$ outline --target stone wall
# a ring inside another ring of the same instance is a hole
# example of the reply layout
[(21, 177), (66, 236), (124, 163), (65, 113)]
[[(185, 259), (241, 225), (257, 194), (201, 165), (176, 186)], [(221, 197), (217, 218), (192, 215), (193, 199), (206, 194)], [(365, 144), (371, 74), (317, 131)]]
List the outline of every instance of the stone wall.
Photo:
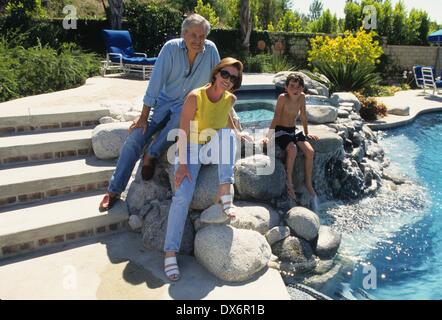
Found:
[[(384, 53), (390, 58), (392, 63), (403, 68), (404, 69), (411, 70), (414, 65), (422, 65), (435, 66), (437, 57), (438, 48), (435, 46), (416, 46), (394, 45), (387, 45), (383, 47)], [(440, 59), (440, 53), (439, 55), (439, 61)], [(439, 65), (440, 67), (440, 60)]]

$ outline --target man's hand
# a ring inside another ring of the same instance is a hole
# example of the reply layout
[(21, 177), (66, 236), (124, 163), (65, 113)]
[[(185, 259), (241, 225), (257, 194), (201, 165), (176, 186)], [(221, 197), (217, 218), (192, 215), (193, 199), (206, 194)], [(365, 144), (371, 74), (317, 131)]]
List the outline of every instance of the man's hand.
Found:
[(307, 138), (314, 141), (318, 141), (319, 139), (320, 138), (316, 135), (311, 134), (307, 134)]
[(136, 128), (142, 128), (143, 130), (143, 134), (145, 134), (148, 127), (147, 117), (146, 117), (142, 115), (141, 116), (134, 120), (132, 124), (130, 125), (129, 130), (129, 134)]

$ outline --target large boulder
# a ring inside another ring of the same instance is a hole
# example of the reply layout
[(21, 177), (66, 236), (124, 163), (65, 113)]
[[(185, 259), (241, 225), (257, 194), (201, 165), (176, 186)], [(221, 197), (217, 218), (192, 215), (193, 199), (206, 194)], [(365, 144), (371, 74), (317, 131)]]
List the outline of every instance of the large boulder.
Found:
[(246, 202), (240, 201), (242, 202), (235, 202), (236, 208), (235, 213), (236, 217), (230, 221), (230, 225), (239, 229), (248, 229), (256, 231), (263, 235), (265, 235), (268, 231), (274, 227), (279, 225), (280, 221), (280, 217), (278, 213), (270, 207), (266, 205)]
[(338, 110), (336, 107), (323, 105), (308, 105), (306, 108), (307, 118), (309, 122), (318, 124), (331, 123), (335, 122), (337, 118), (338, 114)]
[(297, 71), (295, 72), (287, 71), (283, 71), (278, 73), (274, 77), (273, 81), (275, 84), (275, 86), (282, 89), (285, 88), (285, 82), (288, 75), (293, 73), (299, 75), (303, 78), (304, 82), (305, 91), (310, 93), (317, 92), (319, 95), (327, 97), (329, 96), (329, 91), (327, 87), (323, 84), (317, 81), (310, 78), (309, 76), (302, 72)]
[(272, 251), (281, 261), (285, 262), (289, 262), (291, 267), (293, 271), (302, 271), (313, 270), (316, 266), (317, 262), (312, 249), (310, 245), (307, 241), (290, 236), (283, 240), (278, 242), (272, 246)]
[(240, 160), (236, 162), (234, 170), (235, 172), (235, 185), (238, 198), (245, 200), (251, 200), (256, 199), (262, 201), (280, 197), (284, 191), (285, 187), (286, 174), (282, 163), (266, 155), (258, 154)]
[(216, 224), (225, 223), (229, 221), (229, 217), (223, 212), (221, 204), (213, 204), (213, 205), (203, 211), (200, 216), (197, 220), (199, 219), (198, 223), (207, 224)]
[(359, 111), (361, 107), (361, 104), (357, 97), (352, 93), (350, 92), (334, 92), (330, 97), (330, 99), (333, 105), (337, 107), (341, 104), (344, 103), (353, 103), (353, 107), (356, 112), (360, 112)]
[(340, 234), (327, 226), (321, 226), (319, 230), (319, 234), (315, 252), (318, 257), (322, 259), (332, 259), (336, 254), (340, 245), (341, 241), (341, 234)]
[(311, 95), (307, 94), (306, 93), (305, 98), (306, 105), (327, 105), (327, 106), (331, 105), (331, 102), (329, 98), (325, 96)]
[(156, 180), (152, 179), (148, 181), (144, 181), (136, 179), (130, 184), (128, 192), (126, 197), (126, 201), (130, 214), (139, 214), (139, 212), (144, 205), (154, 200), (162, 201), (171, 198), (172, 194), (170, 190), (166, 187), (162, 185)]
[(128, 129), (131, 123), (132, 122), (121, 122), (119, 123), (113, 123), (101, 124), (95, 127), (92, 133), (92, 146), (95, 154), (97, 158), (102, 159), (110, 159), (119, 158), (120, 150), (126, 139), (129, 133)]
[[(141, 209), (140, 215), (144, 216), (144, 223), (142, 229), (142, 239), (143, 243), (146, 248), (160, 251), (164, 251), (164, 245), (167, 228), (168, 215), (171, 203), (171, 201), (165, 201), (161, 203), (155, 201), (146, 205), (145, 210)], [(180, 253), (189, 255), (193, 253), (194, 237), (194, 230), (189, 218), (187, 218), (184, 229), (182, 239), (180, 250)]]
[(264, 236), (255, 231), (251, 230), (238, 229), (225, 225), (211, 225), (199, 230), (195, 236), (194, 249), (196, 259), (210, 272), (220, 279), (231, 282), (235, 282), (246, 281), (250, 279), (258, 272), (267, 266), (272, 254), (271, 249)]
[(319, 230), (320, 226), (320, 219), (315, 213), (308, 209), (303, 207), (294, 207), (288, 211), (286, 218), (286, 222), (289, 227), (294, 231), (296, 235), (308, 241), (314, 240), (318, 235)]

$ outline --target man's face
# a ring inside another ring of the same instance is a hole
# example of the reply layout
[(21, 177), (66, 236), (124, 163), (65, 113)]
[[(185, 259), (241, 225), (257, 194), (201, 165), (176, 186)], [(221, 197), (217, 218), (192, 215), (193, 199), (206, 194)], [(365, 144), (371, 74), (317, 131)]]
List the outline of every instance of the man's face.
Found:
[(297, 82), (293, 80), (290, 80), (289, 84), (286, 87), (286, 89), (287, 93), (295, 95), (298, 95), (302, 93), (304, 89), (304, 87), (302, 86)]
[(203, 50), (204, 42), (206, 38), (205, 30), (203, 26), (193, 26), (184, 31), (183, 37), (187, 47), (189, 51), (190, 50), (196, 52), (200, 52)]

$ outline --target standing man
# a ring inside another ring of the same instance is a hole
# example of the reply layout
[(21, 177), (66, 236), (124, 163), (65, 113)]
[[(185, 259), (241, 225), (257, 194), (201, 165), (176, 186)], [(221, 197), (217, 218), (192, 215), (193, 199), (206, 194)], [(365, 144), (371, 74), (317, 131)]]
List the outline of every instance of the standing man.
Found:
[(108, 190), (101, 202), (99, 207), (99, 211), (105, 211), (111, 208), (119, 198), (126, 187), (134, 167), (142, 152), (145, 145), (150, 143), (152, 137), (156, 132), (160, 131), (155, 140), (149, 145), (143, 162), (142, 177), (145, 181), (151, 179), (154, 173), (156, 159), (175, 142), (166, 140), (170, 130), (178, 128), (182, 106), (186, 97), (189, 92), (210, 82), (210, 72), (220, 61), (219, 53), (214, 43), (206, 39), (210, 31), (210, 24), (205, 18), (197, 14), (192, 14), (183, 21), (181, 31), (181, 38), (171, 40), (165, 43), (159, 54), (143, 100), (144, 104), (141, 116), (128, 128), (130, 133), (121, 150), (117, 165), (109, 184)]

